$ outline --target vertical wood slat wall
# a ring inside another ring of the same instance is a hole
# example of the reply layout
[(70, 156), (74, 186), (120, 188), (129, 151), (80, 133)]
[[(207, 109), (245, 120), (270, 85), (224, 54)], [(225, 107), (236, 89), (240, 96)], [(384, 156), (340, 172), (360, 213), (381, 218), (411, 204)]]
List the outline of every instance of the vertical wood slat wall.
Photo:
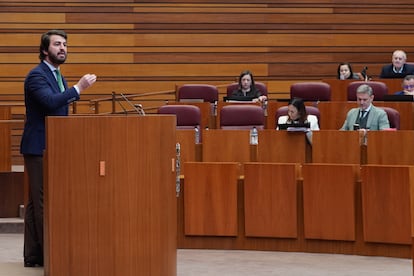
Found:
[[(98, 74), (99, 82), (85, 93), (84, 99), (108, 96), (114, 91), (132, 94), (175, 89), (176, 85), (192, 83), (226, 84), (234, 81), (242, 69), (252, 69), (257, 80), (268, 83), (270, 99), (287, 98), (291, 83), (305, 80), (318, 80), (335, 77), (338, 62), (350, 61), (357, 72), (367, 65), (369, 76), (378, 76), (382, 65), (390, 62), (392, 50), (403, 49), (408, 53), (409, 62), (414, 50), (414, 3), (408, 0), (389, 1), (357, 0), (265, 0), (254, 2), (243, 0), (231, 0), (224, 3), (215, 1), (168, 0), (144, 3), (136, 1), (54, 1), (0, 1), (0, 99), (23, 99), (23, 81), (26, 74), (38, 61), (38, 47), (41, 33), (52, 28), (61, 28), (69, 33), (69, 55), (63, 71), (70, 83), (74, 83), (81, 75), (91, 72)], [(154, 100), (172, 100), (175, 95), (168, 95)]]

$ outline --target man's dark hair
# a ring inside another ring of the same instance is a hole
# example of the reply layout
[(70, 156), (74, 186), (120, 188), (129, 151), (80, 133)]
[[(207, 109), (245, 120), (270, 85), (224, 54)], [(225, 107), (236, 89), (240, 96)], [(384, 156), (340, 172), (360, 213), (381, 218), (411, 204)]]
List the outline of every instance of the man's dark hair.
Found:
[(42, 35), (39, 49), (39, 58), (40, 60), (44, 60), (46, 56), (43, 52), (44, 51), (46, 51), (47, 53), (50, 43), (50, 36), (53, 35), (58, 35), (66, 39), (67, 39), (67, 34), (62, 30), (50, 30)]

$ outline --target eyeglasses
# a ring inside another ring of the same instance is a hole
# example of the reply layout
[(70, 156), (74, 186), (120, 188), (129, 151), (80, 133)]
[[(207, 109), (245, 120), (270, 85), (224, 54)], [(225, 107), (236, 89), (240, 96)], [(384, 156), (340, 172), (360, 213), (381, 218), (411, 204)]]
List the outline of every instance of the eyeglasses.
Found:
[(414, 89), (414, 85), (404, 85), (403, 88), (406, 89)]

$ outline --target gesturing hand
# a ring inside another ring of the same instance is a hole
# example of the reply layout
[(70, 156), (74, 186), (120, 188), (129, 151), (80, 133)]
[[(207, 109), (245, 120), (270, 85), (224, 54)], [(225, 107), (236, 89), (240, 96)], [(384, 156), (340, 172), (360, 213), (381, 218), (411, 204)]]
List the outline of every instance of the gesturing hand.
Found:
[(84, 74), (86, 75), (82, 76), (80, 80), (78, 81), (77, 86), (79, 88), (80, 92), (86, 89), (91, 86), (96, 82), (97, 78), (95, 74)]

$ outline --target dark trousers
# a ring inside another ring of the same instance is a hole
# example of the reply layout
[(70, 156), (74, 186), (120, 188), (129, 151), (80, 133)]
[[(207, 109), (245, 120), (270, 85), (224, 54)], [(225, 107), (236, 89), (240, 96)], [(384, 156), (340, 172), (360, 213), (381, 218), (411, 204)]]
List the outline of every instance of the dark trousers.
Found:
[(43, 156), (28, 155), (24, 155), (24, 162), (27, 173), (29, 184), (29, 194), (27, 206), (25, 208), (25, 220), (24, 243), (24, 261), (39, 264), (43, 264)]

